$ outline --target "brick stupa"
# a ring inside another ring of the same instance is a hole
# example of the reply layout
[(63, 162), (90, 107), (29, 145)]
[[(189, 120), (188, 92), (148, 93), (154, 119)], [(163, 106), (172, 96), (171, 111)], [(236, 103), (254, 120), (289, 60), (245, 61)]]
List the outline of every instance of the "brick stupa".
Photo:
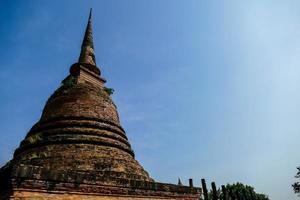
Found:
[(40, 119), (31, 129), (15, 151), (13, 159), (0, 169), (0, 199), (95, 199), (99, 200), (106, 199), (137, 199), (141, 200), (148, 199), (188, 199), (195, 200), (200, 198), (200, 188), (169, 184), (155, 182), (143, 168), (134, 157), (134, 153), (129, 143), (124, 130), (120, 124), (117, 109), (110, 96), (111, 90), (105, 87), (105, 79), (101, 77), (101, 72), (96, 64), (93, 42), (91, 18), (90, 14), (81, 49), (79, 61), (71, 66), (69, 75), (63, 80), (61, 85), (50, 97), (46, 103)]

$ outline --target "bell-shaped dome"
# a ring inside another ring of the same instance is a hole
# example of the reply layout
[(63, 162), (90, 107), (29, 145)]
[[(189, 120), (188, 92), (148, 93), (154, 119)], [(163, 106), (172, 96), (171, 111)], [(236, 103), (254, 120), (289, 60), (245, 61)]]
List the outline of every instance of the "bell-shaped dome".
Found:
[(151, 180), (147, 173), (134, 158), (134, 154), (124, 131), (120, 125), (116, 108), (110, 96), (105, 87), (96, 87), (88, 83), (74, 83), (70, 84), (64, 84), (48, 99), (41, 118), (39, 122), (33, 126), (14, 154), (20, 164), (40, 166), (51, 168), (66, 170), (86, 170), (99, 171), (99, 173), (121, 173), (125, 178), (133, 177), (144, 180)]

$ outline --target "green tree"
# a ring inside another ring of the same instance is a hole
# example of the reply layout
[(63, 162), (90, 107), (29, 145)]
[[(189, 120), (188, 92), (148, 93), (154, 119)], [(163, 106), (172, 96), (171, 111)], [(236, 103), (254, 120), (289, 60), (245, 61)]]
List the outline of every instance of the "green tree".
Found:
[[(299, 182), (295, 182), (292, 186), (294, 190), (295, 193), (300, 195), (300, 183)], [(300, 167), (297, 167), (298, 172), (297, 173), (295, 177), (296, 178), (300, 178)]]
[[(270, 200), (267, 195), (263, 194), (256, 193), (253, 187), (240, 183), (237, 183), (233, 184), (228, 184), (225, 186), (227, 193), (227, 199), (231, 199), (228, 197), (233, 196), (235, 197), (232, 197), (238, 199), (251, 200)], [(217, 191), (217, 195), (219, 199), (224, 199), (223, 194), (220, 188)], [(209, 200), (212, 200), (212, 191), (210, 191), (209, 194)]]

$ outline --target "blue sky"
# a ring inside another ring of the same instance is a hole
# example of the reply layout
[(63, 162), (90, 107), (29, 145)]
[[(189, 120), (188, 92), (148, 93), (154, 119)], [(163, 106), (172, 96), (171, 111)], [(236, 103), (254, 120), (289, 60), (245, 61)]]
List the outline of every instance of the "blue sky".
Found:
[(18, 1), (8, 1), (0, 0), (0, 90), (1, 94), (0, 103), (0, 165), (11, 159), (14, 150), (34, 123), (38, 120), (47, 99), (68, 73), (70, 65), (77, 61), (89, 9), (93, 8), (93, 21), (96, 58), (104, 77), (108, 80), (107, 86), (116, 89), (113, 98), (118, 107), (122, 124), (136, 153), (136, 157), (156, 181), (176, 183), (179, 176), (186, 185), (188, 178), (193, 177), (196, 185), (200, 185), (200, 179), (205, 178), (209, 181), (215, 181), (218, 185), (237, 181), (254, 186), (258, 192), (266, 193), (274, 200), (296, 200), (291, 187), (297, 167), (300, 163), (299, 149), (300, 133), (300, 1), (294, 0), (229, 0), (225, 1), (209, 0), (180, 1), (170, 0), (158, 1), (134, 0), (94, 1), (64, 0), (40, 1), (36, 0)]

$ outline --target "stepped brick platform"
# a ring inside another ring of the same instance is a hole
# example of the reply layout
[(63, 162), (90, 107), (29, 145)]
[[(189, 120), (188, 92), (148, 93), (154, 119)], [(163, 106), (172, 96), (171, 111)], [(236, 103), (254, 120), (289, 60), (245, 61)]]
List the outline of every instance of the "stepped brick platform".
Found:
[(104, 85), (106, 81), (101, 75), (101, 71), (96, 65), (92, 33), (91, 12), (82, 45), (79, 61), (71, 66), (69, 75), (63, 80), (61, 85), (50, 97), (46, 103), (40, 119), (31, 129), (15, 151), (13, 159), (0, 169), (0, 200), (15, 199), (90, 199), (116, 199), (137, 199), (141, 200), (152, 199), (177, 199), (186, 200), (191, 199), (195, 200), (200, 198), (200, 188), (155, 182), (135, 158), (134, 154), (125, 132), (120, 123), (116, 105), (112, 102), (111, 90)]

